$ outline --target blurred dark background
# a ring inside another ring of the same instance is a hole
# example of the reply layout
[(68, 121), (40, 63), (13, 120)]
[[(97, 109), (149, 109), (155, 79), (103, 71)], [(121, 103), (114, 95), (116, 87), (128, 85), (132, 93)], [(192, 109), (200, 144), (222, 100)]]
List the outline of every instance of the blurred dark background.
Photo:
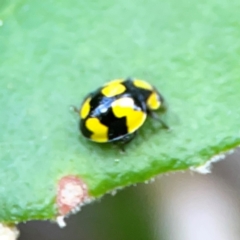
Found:
[(240, 151), (238, 148), (233, 154), (229, 155), (222, 161), (214, 164), (212, 170), (212, 174), (203, 175), (193, 172), (178, 173), (159, 176), (153, 183), (145, 184), (140, 184), (130, 187), (118, 192), (115, 196), (107, 195), (100, 200), (84, 207), (79, 213), (66, 219), (67, 226), (61, 230), (56, 223), (45, 221), (34, 221), (19, 224), (20, 235), (19, 240), (120, 240), (203, 240), (240, 240), (240, 168)]

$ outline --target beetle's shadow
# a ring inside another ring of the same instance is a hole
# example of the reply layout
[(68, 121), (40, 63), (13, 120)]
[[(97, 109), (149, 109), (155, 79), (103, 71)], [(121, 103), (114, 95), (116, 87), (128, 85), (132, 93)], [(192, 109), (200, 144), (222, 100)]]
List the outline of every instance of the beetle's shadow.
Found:
[[(121, 152), (121, 150), (117, 145), (112, 142), (102, 143), (95, 142), (87, 139), (80, 135), (79, 135), (78, 139), (80, 144), (84, 144), (90, 151), (95, 151), (100, 153), (102, 151), (111, 151), (115, 150), (116, 152)], [(119, 151), (118, 150), (119, 148)]]

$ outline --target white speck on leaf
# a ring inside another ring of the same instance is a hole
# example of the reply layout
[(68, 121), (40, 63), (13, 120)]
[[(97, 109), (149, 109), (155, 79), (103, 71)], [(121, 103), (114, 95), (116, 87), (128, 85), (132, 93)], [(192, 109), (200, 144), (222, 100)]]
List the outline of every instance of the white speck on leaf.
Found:
[(3, 240), (15, 240), (17, 239), (19, 235), (19, 231), (18, 230), (15, 226), (11, 226), (5, 225), (1, 223), (0, 224), (0, 239)]
[(208, 161), (203, 165), (199, 166), (190, 167), (190, 170), (203, 174), (206, 174), (211, 173), (212, 163), (214, 163), (222, 160), (225, 159), (226, 155), (232, 154), (235, 151), (231, 149), (231, 150), (227, 151), (229, 152), (219, 154), (214, 156)]
[(66, 222), (64, 220), (64, 216), (58, 216), (56, 219), (56, 221), (60, 228), (64, 228), (66, 226)]

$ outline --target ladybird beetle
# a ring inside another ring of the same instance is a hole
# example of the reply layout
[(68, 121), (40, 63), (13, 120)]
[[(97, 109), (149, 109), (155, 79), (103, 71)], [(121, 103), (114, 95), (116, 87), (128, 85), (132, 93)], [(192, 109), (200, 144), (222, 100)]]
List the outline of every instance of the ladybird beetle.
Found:
[[(145, 81), (137, 79), (126, 78), (128, 79), (116, 79), (107, 83), (93, 92), (89, 93), (85, 98), (79, 110), (78, 110), (80, 117), (80, 131), (84, 137), (92, 141), (101, 143), (110, 142), (116, 142), (122, 144), (122, 145), (127, 143), (133, 139), (138, 129), (142, 126), (146, 119), (147, 115), (154, 116), (153, 111), (158, 109), (163, 106), (163, 98), (157, 90), (157, 89)], [(159, 119), (164, 127), (168, 128), (166, 124)]]

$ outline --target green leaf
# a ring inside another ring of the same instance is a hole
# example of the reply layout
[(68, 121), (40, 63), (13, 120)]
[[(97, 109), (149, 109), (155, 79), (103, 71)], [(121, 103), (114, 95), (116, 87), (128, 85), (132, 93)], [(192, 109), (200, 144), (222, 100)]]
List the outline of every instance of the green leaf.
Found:
[[(146, 180), (158, 174), (171, 171), (184, 170), (204, 164), (215, 155), (236, 147), (240, 144), (240, 48), (239, 1), (215, 0), (193, 2), (172, 0), (168, 1), (149, 0), (144, 2), (123, 0), (117, 1), (104, 0), (100, 1), (56, 0), (46, 1), (32, 0), (21, 0), (17, 1), (0, 1), (0, 108), (1, 112), (0, 123), (0, 222), (16, 222), (34, 219), (54, 219), (58, 214), (56, 203), (57, 190), (59, 181), (62, 177), (71, 175), (76, 176), (86, 183), (89, 195), (93, 198), (98, 197), (114, 189)], [(168, 109), (162, 118), (170, 127), (172, 131), (167, 131), (161, 128), (161, 124), (149, 118), (135, 139), (126, 148), (126, 153), (122, 154), (110, 144), (97, 144), (88, 141), (81, 136), (78, 129), (78, 116), (70, 110), (69, 105), (79, 105), (86, 94), (111, 79), (132, 76), (147, 80), (158, 88), (167, 101)]]

